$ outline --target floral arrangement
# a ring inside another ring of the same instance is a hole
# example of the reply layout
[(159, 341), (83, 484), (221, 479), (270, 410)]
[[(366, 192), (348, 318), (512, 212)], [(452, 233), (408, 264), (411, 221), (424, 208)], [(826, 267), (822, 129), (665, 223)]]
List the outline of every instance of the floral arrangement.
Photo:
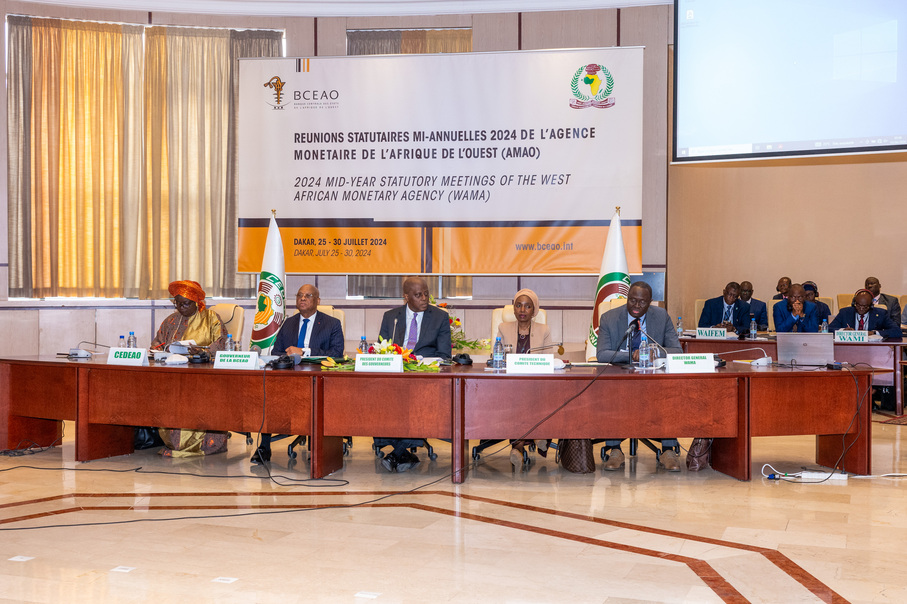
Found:
[[(490, 347), (490, 339), (475, 339), (471, 340), (467, 339), (460, 319), (452, 313), (452, 308), (445, 302), (435, 304), (440, 308), (445, 309), (449, 315), (452, 349), (478, 349)], [(433, 297), (430, 302), (435, 303)]]
[[(368, 354), (395, 354), (403, 357), (403, 363), (404, 371), (433, 372), (440, 372), (440, 367), (437, 362), (426, 364), (420, 363), (413, 353), (411, 349), (405, 349), (389, 340), (379, 338), (378, 342), (370, 346), (368, 350)], [(332, 359), (325, 359), (322, 363), (322, 370), (351, 371), (354, 369), (354, 361), (339, 364), (334, 363)], [(344, 361), (348, 358), (344, 356)]]

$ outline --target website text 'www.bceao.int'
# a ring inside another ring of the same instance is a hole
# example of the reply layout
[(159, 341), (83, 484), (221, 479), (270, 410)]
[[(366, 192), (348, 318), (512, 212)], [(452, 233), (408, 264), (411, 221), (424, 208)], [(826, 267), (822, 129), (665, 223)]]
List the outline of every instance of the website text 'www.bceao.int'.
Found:
[(573, 248), (573, 242), (553, 243), (534, 242), (532, 243), (515, 243), (516, 251), (533, 251), (537, 252), (554, 251), (571, 251)]

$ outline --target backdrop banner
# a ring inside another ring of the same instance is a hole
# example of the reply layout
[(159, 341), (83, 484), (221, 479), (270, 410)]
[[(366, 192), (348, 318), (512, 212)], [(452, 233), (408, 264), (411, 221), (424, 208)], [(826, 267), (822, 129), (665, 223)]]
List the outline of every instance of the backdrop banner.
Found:
[(351, 274), (598, 274), (614, 206), (620, 206), (629, 271), (641, 272), (641, 247), (643, 48), (603, 48), (522, 52), (266, 59), (240, 59), (238, 182), (239, 271), (258, 272), (271, 209), (277, 208), (288, 273)]

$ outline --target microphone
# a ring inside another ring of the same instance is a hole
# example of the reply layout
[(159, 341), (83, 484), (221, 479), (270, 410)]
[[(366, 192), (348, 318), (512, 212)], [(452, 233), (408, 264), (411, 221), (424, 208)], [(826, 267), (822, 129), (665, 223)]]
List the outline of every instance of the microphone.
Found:
[(103, 344), (97, 342), (87, 341), (82, 341), (77, 344), (81, 347), (82, 344), (91, 344), (95, 346), (100, 346), (106, 348), (111, 348), (111, 346)]
[(96, 347), (99, 346), (110, 349), (111, 346), (91, 341), (79, 341), (78, 347), (69, 349), (69, 353), (57, 353), (57, 356), (64, 356), (68, 358), (89, 358), (97, 351), (91, 351), (81, 348), (82, 344), (90, 344)]
[(541, 350), (557, 347), (557, 351), (559, 355), (563, 355), (564, 351), (563, 342), (558, 342), (560, 343), (546, 345), (534, 348), (532, 348), (527, 352), (532, 353)]
[[(392, 331), (390, 335), (390, 339), (393, 344), (396, 336), (396, 334), (397, 318), (395, 317)], [(401, 340), (402, 342), (402, 338), (401, 336)]]
[[(639, 329), (639, 319), (634, 319), (630, 324), (628, 328), (625, 332), (622, 338), (615, 349), (611, 357), (608, 362), (608, 364), (611, 364), (619, 351), (622, 344), (627, 341), (629, 336), (631, 342), (632, 340), (632, 334), (634, 331)], [(629, 363), (632, 359), (631, 358), (627, 360)], [(628, 352), (629, 355), (629, 349)]]
[(260, 346), (256, 344), (252, 344), (250, 347), (250, 352), (255, 352), (261, 355), (262, 350)]

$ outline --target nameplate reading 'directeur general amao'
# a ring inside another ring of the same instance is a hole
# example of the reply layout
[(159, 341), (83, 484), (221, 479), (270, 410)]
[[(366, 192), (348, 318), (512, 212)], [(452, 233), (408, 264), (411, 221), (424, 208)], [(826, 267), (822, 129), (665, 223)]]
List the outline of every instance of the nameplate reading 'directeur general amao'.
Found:
[(355, 372), (378, 372), (399, 373), (403, 372), (403, 357), (400, 355), (378, 354), (358, 354), (356, 357)]

